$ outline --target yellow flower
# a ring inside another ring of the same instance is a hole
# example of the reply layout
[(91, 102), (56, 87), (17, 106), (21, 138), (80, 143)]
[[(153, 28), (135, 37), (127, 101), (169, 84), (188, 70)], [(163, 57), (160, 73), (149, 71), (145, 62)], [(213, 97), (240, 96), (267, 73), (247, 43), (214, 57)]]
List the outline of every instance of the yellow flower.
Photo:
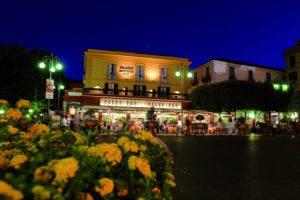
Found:
[(176, 183), (172, 180), (170, 179), (166, 179), (165, 183), (166, 182), (170, 187), (176, 187)]
[(45, 189), (44, 187), (40, 185), (37, 185), (33, 187), (32, 190), (33, 195), (34, 193), (35, 198), (43, 200), (46, 200), (51, 198), (51, 194), (49, 190)]
[(138, 146), (134, 141), (129, 141), (131, 140), (127, 137), (123, 136), (119, 138), (117, 142), (118, 146), (122, 147), (123, 148), (125, 152), (133, 152), (135, 153), (139, 151), (139, 147)]
[(134, 156), (130, 156), (128, 160), (128, 166), (130, 170), (133, 170), (138, 169), (145, 177), (152, 178), (152, 175), (150, 166), (148, 160), (144, 159), (145, 158), (140, 158), (136, 156), (132, 155)]
[(95, 186), (95, 191), (99, 193), (101, 196), (102, 197), (103, 197), (109, 194), (113, 191), (114, 187), (114, 183), (113, 180), (112, 180), (108, 178), (102, 178), (98, 181), (100, 185), (99, 186)]
[(68, 180), (68, 178), (71, 178), (75, 176), (75, 174), (79, 168), (78, 161), (73, 157), (68, 157), (70, 158), (66, 158), (59, 160), (58, 161), (53, 167), (56, 175), (55, 180), (59, 182), (66, 183)]
[(0, 105), (3, 106), (8, 106), (9, 104), (10, 103), (6, 100), (2, 99), (0, 99)]
[(168, 178), (172, 180), (175, 180), (175, 178), (173, 174), (169, 172), (166, 172), (167, 179)]
[(116, 164), (121, 162), (122, 158), (122, 153), (120, 149), (118, 148), (116, 144), (112, 143), (110, 144), (106, 143), (102, 143), (88, 149), (88, 155), (93, 156), (100, 158), (104, 158), (106, 162), (112, 163), (112, 165), (116, 165)]
[(46, 183), (52, 178), (52, 175), (49, 167), (47, 166), (40, 166), (42, 167), (38, 167), (35, 171), (34, 174), (35, 178), (42, 181)]
[(75, 144), (84, 144), (85, 142), (86, 141), (84, 136), (79, 134), (80, 133), (74, 132), (71, 133), (75, 136), (76, 140)]
[(131, 141), (130, 140), (128, 137), (124, 136), (123, 136), (119, 138), (117, 142), (118, 146), (122, 146), (126, 143)]
[(118, 196), (126, 196), (128, 194), (128, 190), (122, 187), (118, 187), (118, 193), (117, 191)]
[(10, 119), (13, 120), (18, 120), (22, 118), (22, 112), (20, 110), (12, 108), (11, 108), (5, 113), (4, 117), (5, 119), (10, 120)]
[(31, 105), (30, 101), (22, 99), (20, 99), (16, 104), (17, 107), (20, 108), (27, 108), (31, 107)]
[(4, 151), (0, 151), (0, 169), (6, 168), (8, 165), (9, 167), (10, 161), (9, 157), (12, 155), (12, 151), (10, 150), (2, 150)]
[(7, 199), (14, 200), (18, 200), (23, 199), (23, 195), (20, 191), (16, 190), (10, 185), (4, 181), (0, 180), (0, 196), (5, 197)]
[(17, 155), (13, 156), (13, 157), (10, 162), (10, 166), (14, 167), (15, 169), (19, 169), (23, 163), (25, 163), (28, 159), (26, 155), (18, 154), (20, 155)]
[(148, 141), (153, 144), (155, 145), (159, 144), (157, 139), (149, 132), (143, 131), (141, 131), (136, 134), (134, 134), (134, 138), (144, 141)]
[(94, 200), (93, 196), (89, 193), (80, 193), (80, 200)]
[(9, 125), (7, 127), (8, 132), (13, 135), (19, 132), (19, 129), (14, 127), (15, 126)]
[(43, 135), (42, 134), (50, 132), (50, 129), (47, 125), (43, 124), (35, 124), (31, 126), (28, 130), (30, 133), (34, 133), (39, 135)]

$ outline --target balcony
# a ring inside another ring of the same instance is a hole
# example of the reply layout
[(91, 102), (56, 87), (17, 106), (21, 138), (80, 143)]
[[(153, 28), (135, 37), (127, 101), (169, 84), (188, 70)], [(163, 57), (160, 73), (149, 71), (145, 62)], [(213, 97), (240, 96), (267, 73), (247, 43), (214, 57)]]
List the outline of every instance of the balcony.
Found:
[[(133, 97), (144, 98), (150, 98), (176, 100), (181, 100), (181, 94), (175, 93), (170, 93), (169, 95), (165, 94), (160, 94), (159, 95), (157, 91), (151, 91), (153, 92), (148, 91), (144, 92), (140, 91), (126, 90), (123, 89), (119, 90), (110, 90), (106, 91), (103, 89), (85, 88), (83, 92), (76, 92), (76, 96), (78, 97), (84, 95), (104, 96), (113, 96), (135, 98)], [(74, 92), (75, 91), (65, 91), (65, 97), (75, 97)], [(188, 94), (184, 94), (183, 97), (184, 100), (188, 100), (189, 98)]]
[(107, 80), (116, 80), (117, 78), (116, 74), (107, 74)]

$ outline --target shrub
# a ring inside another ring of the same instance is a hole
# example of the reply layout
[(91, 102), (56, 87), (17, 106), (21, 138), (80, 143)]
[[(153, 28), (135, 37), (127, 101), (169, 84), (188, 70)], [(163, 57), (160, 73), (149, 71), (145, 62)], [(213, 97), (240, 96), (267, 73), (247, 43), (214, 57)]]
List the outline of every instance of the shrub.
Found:
[(175, 184), (172, 169), (173, 159), (171, 154), (166, 150), (158, 139), (148, 132), (141, 132), (124, 136), (111, 136), (95, 145), (88, 145), (88, 139), (84, 132), (73, 132), (69, 130), (62, 131), (58, 130), (53, 130), (46, 125), (41, 123), (35, 123), (29, 118), (26, 119), (28, 128), (24, 129), (23, 123), (19, 123), (27, 113), (30, 108), (30, 103), (22, 101), (16, 108), (10, 108), (7, 106), (5, 113), (1, 115), (0, 130), (0, 168), (1, 172), (0, 177), (0, 198), (15, 199), (140, 199), (171, 199), (172, 195), (171, 191)]

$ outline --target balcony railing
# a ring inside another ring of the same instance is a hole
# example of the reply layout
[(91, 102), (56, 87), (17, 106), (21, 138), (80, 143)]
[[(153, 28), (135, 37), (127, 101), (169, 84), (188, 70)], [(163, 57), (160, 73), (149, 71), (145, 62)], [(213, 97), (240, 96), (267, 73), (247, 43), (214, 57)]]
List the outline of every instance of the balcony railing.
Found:
[[(120, 89), (122, 90), (110, 90), (89, 88), (85, 88), (83, 92), (81, 93), (84, 95), (94, 95), (98, 96), (102, 95), (113, 96), (134, 97), (151, 98), (171, 99), (175, 99), (180, 100), (181, 98), (181, 94), (175, 93), (168, 93), (170, 94), (164, 93), (159, 93), (156, 91), (151, 92), (149, 91), (142, 91), (126, 90)], [(183, 99), (187, 100), (189, 98), (188, 94), (183, 94)], [(68, 92), (65, 93), (68, 94)]]

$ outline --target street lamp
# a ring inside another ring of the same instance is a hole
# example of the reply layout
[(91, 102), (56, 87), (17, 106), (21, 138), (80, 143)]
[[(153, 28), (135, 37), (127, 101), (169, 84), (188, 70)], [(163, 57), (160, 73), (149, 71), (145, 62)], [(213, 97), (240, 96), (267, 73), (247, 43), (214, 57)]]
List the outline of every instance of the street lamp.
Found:
[[(39, 68), (42, 69), (48, 68), (49, 72), (49, 77), (46, 81), (46, 98), (48, 101), (48, 114), (50, 110), (50, 99), (53, 99), (54, 79), (53, 81), (52, 77), (52, 73), (56, 73), (54, 72), (63, 70), (63, 66), (60, 62), (59, 58), (54, 56), (52, 54), (49, 56), (44, 56), (42, 60), (38, 65)], [(49, 82), (49, 86), (48, 84)]]
[(57, 86), (58, 91), (57, 102), (57, 112), (59, 112), (60, 100), (60, 91), (65, 89), (65, 87), (62, 83), (58, 83), (58, 88)]
[(274, 90), (279, 90), (277, 91), (281, 90), (283, 92), (288, 92), (288, 91), (290, 87), (289, 85), (285, 83), (281, 84), (277, 83), (273, 83), (273, 86)]
[(180, 78), (181, 82), (181, 133), (183, 133), (183, 98), (184, 90), (184, 86), (185, 74), (187, 78), (191, 79), (193, 77), (193, 73), (189, 71), (188, 72), (182, 67), (184, 66), (178, 66), (178, 68), (175, 73), (175, 76), (179, 78)]

